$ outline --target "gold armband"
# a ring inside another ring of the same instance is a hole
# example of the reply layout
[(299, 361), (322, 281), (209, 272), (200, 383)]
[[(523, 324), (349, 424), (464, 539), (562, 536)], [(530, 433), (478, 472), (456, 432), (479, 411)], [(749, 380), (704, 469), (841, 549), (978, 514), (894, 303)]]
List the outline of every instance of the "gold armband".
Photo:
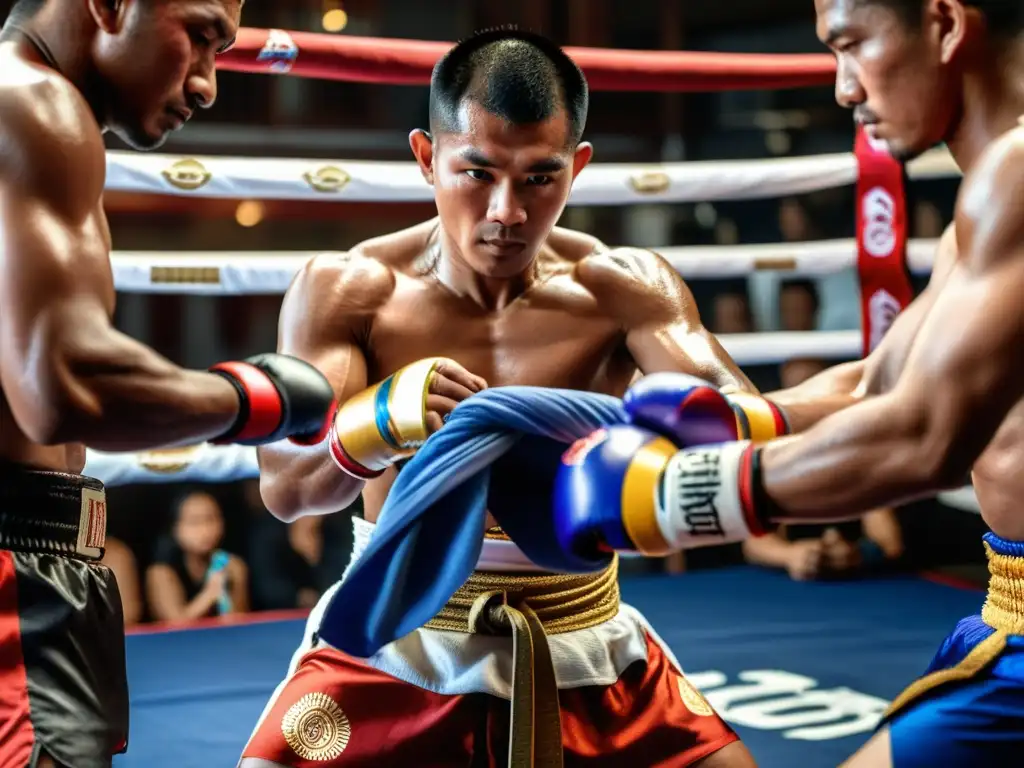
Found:
[(784, 414), (779, 407), (770, 401), (758, 395), (737, 390), (729, 391), (723, 390), (723, 394), (732, 407), (737, 419), (737, 429), (740, 440), (750, 440), (754, 442), (764, 442), (789, 433), (789, 427)]
[(332, 456), (341, 469), (362, 479), (376, 477), (398, 460), (411, 456), (428, 437), (426, 420), (428, 391), (434, 372), (441, 358), (428, 358), (407, 365), (377, 384), (357, 394), (340, 406), (335, 417), (330, 439), (330, 448)]

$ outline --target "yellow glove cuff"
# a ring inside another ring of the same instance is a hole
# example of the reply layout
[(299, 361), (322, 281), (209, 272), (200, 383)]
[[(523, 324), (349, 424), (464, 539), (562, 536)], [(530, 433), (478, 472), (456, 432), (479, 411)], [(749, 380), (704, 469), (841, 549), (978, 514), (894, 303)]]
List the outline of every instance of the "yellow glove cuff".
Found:
[(442, 358), (428, 358), (407, 365), (377, 384), (357, 394), (340, 406), (335, 417), (331, 443), (332, 455), (343, 470), (360, 477), (374, 477), (400, 459), (411, 456), (428, 437), (426, 420), (428, 392), (433, 375)]
[(783, 413), (776, 405), (761, 396), (741, 391), (724, 392), (736, 415), (739, 440), (750, 440), (754, 442), (764, 442), (789, 433), (789, 428)]

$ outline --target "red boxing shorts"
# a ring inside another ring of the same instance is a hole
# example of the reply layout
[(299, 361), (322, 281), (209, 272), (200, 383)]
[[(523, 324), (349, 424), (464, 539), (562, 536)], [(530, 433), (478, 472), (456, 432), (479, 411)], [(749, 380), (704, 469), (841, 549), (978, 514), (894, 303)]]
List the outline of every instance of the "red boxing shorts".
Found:
[[(243, 752), (243, 758), (256, 758), (292, 768), (437, 768), (454, 765), (499, 767), (508, 765), (510, 702), (487, 693), (442, 695), (401, 680), (322, 644), (304, 655), (295, 671), (278, 692)], [(680, 673), (656, 640), (647, 634), (647, 662), (637, 661), (627, 667), (613, 685), (563, 689), (559, 691), (565, 765), (583, 768), (683, 768), (739, 739), (737, 735), (713, 710), (704, 697)]]
[(105, 532), (105, 493), (99, 481), (74, 475), (34, 471), (0, 463), (0, 768), (35, 768), (44, 753), (68, 768), (110, 768), (113, 756), (127, 748), (128, 701), (121, 599), (111, 570), (99, 564)]

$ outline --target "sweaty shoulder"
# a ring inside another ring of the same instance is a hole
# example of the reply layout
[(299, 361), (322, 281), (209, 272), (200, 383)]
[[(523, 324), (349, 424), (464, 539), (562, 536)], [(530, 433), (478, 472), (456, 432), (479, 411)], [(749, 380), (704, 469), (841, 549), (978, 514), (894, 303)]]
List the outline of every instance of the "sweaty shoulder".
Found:
[(391, 269), (377, 260), (355, 251), (321, 254), (311, 259), (301, 270), (289, 290), (290, 299), (304, 312), (318, 313), (327, 320), (342, 315), (355, 316), (372, 313), (389, 299), (395, 287), (395, 276)]
[(31, 194), (37, 192), (56, 203), (64, 203), (73, 208), (81, 206), (92, 212), (99, 200), (105, 180), (105, 151), (100, 130), (88, 105), (75, 87), (57, 73), (19, 58), (9, 48), (0, 54), (0, 177), (6, 186), (17, 182), (20, 190)]
[(615, 248), (593, 254), (580, 261), (576, 268), (577, 280), (615, 313), (633, 323), (655, 320), (667, 321), (684, 317), (693, 309), (692, 295), (679, 275), (664, 258), (652, 251), (636, 248)]
[(1008, 256), (1024, 257), (1024, 218), (1021, 214), (1021, 201), (1024, 197), (1024, 125), (1005, 133), (989, 146), (965, 176), (961, 186), (955, 221), (957, 237), (965, 265), (972, 271), (999, 263)]

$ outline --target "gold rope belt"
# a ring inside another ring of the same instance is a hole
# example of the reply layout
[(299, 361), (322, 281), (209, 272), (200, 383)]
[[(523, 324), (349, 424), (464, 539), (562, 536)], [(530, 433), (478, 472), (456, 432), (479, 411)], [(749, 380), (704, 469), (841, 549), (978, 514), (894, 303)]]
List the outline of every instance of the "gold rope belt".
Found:
[(995, 660), (1005, 649), (1008, 636), (1024, 634), (1024, 558), (1004, 555), (995, 552), (988, 543), (984, 542), (990, 576), (986, 600), (981, 613), (982, 621), (996, 631), (977, 645), (954, 667), (936, 671), (915, 681), (890, 705), (885, 717), (890, 716), (915, 699), (941, 685), (951, 682), (969, 679)]
[(547, 635), (564, 633), (596, 626), (613, 618), (619, 610), (618, 563), (617, 557), (608, 568), (599, 573), (576, 575), (524, 575), (505, 573), (475, 572), (434, 619), (426, 624), (427, 628), (461, 632), (513, 636), (513, 674), (509, 768), (562, 768), (562, 740), (557, 685)]

